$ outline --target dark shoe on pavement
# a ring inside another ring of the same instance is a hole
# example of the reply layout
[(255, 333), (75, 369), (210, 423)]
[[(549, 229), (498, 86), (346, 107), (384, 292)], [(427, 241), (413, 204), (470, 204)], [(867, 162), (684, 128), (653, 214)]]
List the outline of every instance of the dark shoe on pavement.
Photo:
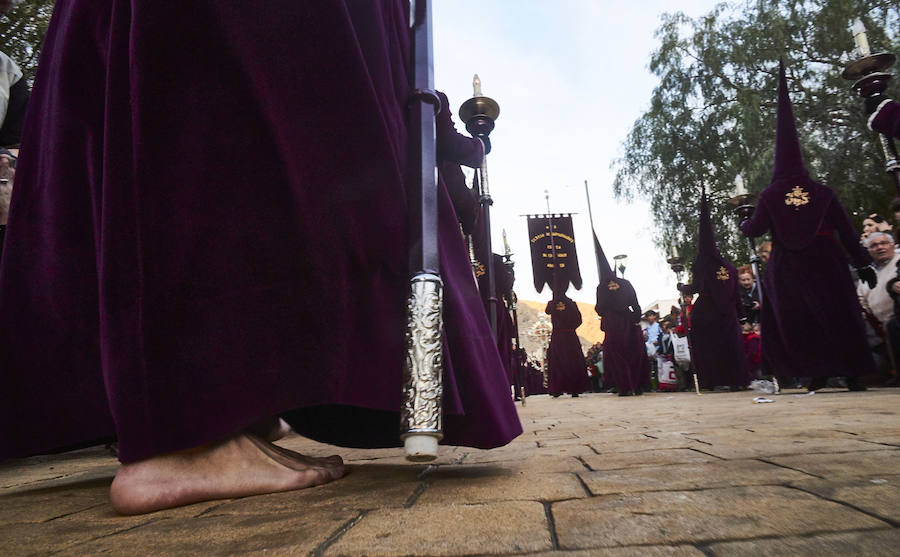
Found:
[(827, 382), (827, 378), (813, 378), (810, 383), (807, 387), (807, 390), (810, 392), (816, 391), (826, 387)]
[(867, 391), (867, 386), (858, 378), (847, 378), (847, 387), (849, 391)]

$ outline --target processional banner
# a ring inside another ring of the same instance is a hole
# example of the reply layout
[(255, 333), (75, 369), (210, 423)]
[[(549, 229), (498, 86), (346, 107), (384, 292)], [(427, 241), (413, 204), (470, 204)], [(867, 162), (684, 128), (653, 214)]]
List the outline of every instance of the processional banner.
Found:
[(560, 281), (566, 281), (566, 286), (570, 283), (577, 289), (581, 289), (582, 283), (576, 250), (572, 218), (571, 214), (545, 214), (543, 215), (528, 215), (527, 220), (530, 244), (534, 284), (536, 291), (541, 292), (545, 284), (553, 288), (553, 274), (557, 273)]

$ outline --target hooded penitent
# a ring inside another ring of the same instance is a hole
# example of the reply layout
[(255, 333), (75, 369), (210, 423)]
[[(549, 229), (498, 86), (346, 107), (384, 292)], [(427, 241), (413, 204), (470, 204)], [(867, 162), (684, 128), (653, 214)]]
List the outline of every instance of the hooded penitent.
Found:
[(698, 238), (698, 253), (691, 270), (693, 281), (688, 290), (701, 294), (692, 311), (690, 335), (692, 350), (692, 361), (700, 382), (705, 387), (746, 385), (749, 381), (743, 350), (743, 341), (737, 313), (740, 306), (740, 299), (738, 295), (737, 272), (734, 266), (721, 255), (714, 234), (707, 195), (705, 189), (701, 195)]
[(549, 378), (548, 392), (555, 395), (564, 393), (579, 394), (589, 388), (582, 349), (575, 331), (582, 323), (582, 317), (576, 303), (565, 295), (570, 280), (559, 273), (553, 273), (553, 298), (547, 304), (545, 312), (551, 316), (552, 334), (548, 352)]
[(780, 223), (779, 234), (780, 243), (792, 249), (799, 249), (810, 244), (819, 232), (827, 211), (835, 197), (833, 191), (813, 181), (805, 167), (788, 90), (784, 64), (779, 65), (779, 79), (774, 168), (770, 184), (761, 194), (759, 203), (765, 203), (772, 219)]
[(699, 221), (698, 242), (698, 253), (691, 268), (691, 273), (696, 282), (703, 281), (703, 294), (714, 298), (715, 302), (723, 311), (733, 309), (736, 292), (737, 278), (737, 269), (721, 255), (714, 234), (707, 194), (704, 189), (701, 197)]
[(595, 233), (593, 237), (599, 275), (599, 280), (595, 310), (601, 318), (601, 329), (605, 332), (604, 349), (604, 385), (616, 387), (621, 394), (637, 391), (649, 385), (649, 364), (639, 323), (640, 317), (640, 306), (631, 283), (623, 278), (616, 278)]
[(594, 233), (593, 239), (596, 259), (599, 272), (599, 284), (597, 292), (597, 300), (596, 311), (601, 315), (607, 312), (631, 313), (634, 323), (640, 321), (640, 308), (636, 303), (636, 296), (631, 283), (623, 278), (618, 278), (609, 264), (602, 247)]
[[(771, 372), (782, 375), (805, 376), (820, 378), (837, 375), (853, 376), (874, 371), (874, 363), (865, 338), (865, 331), (853, 280), (848, 269), (847, 254), (855, 267), (867, 266), (872, 260), (860, 245), (852, 223), (832, 190), (813, 181), (804, 164), (788, 91), (784, 63), (779, 68), (778, 104), (774, 168), (770, 184), (762, 192), (752, 219), (741, 224), (741, 230), (747, 236), (756, 237), (771, 231), (773, 247), (762, 282), (761, 295), (762, 301), (761, 320), (762, 358)], [(810, 331), (810, 322), (815, 323), (814, 332)]]

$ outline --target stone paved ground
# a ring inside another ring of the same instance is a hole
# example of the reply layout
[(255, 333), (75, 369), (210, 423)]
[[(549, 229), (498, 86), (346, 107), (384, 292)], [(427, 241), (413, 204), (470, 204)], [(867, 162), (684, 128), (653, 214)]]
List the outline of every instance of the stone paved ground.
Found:
[[(900, 543), (900, 389), (885, 389), (859, 393), (824, 391), (811, 396), (779, 395), (772, 404), (753, 404), (754, 393), (660, 394), (629, 398), (595, 394), (574, 398), (531, 397), (520, 411), (525, 433), (510, 445), (497, 450), (445, 449), (438, 461), (429, 466), (405, 463), (399, 450), (341, 451), (353, 470), (343, 481), (304, 491), (205, 503), (137, 517), (117, 517), (109, 507), (106, 493), (117, 464), (104, 447), (0, 464), (0, 555), (115, 555), (264, 553), (268, 555), (609, 555), (613, 556), (808, 555), (899, 555)], [(283, 444), (316, 455), (332, 454), (331, 448), (292, 435)]]

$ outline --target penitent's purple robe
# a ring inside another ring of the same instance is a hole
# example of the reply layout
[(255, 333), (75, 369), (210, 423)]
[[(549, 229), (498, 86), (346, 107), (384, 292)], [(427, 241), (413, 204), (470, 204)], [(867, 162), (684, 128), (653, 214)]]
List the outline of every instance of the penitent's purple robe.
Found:
[(900, 139), (900, 103), (893, 101), (887, 101), (881, 106), (879, 110), (870, 117), (869, 125), (871, 129), (880, 133)]
[(504, 295), (512, 292), (514, 281), (514, 275), (509, 266), (504, 263), (503, 257), (497, 254), (493, 254), (494, 260), (493, 265), (496, 275), (495, 286), (496, 290), (497, 324), (497, 346), (501, 359), (506, 367), (507, 375), (510, 385), (517, 385), (517, 377), (516, 377), (518, 366), (516, 362), (513, 350), (514, 340), (516, 336), (515, 324), (504, 300)]
[(761, 323), (761, 348), (768, 372), (783, 376), (806, 377), (852, 376), (874, 372), (874, 363), (866, 340), (860, 307), (845, 253), (850, 254), (850, 263), (856, 267), (868, 265), (872, 260), (861, 246), (848, 216), (831, 189), (798, 174), (796, 181), (782, 180), (774, 183), (763, 191), (752, 219), (741, 224), (742, 233), (753, 238), (771, 230), (773, 247), (763, 280)]
[(597, 302), (595, 310), (601, 318), (601, 328), (605, 333), (603, 350), (604, 372), (604, 384), (614, 386), (621, 393), (647, 388), (650, 384), (649, 374), (650, 366), (640, 325), (640, 307), (633, 287), (630, 282), (622, 278), (603, 278), (597, 289)]
[(552, 331), (547, 358), (549, 371), (548, 392), (553, 395), (558, 395), (564, 393), (579, 394), (589, 389), (589, 383), (584, 356), (579, 339), (575, 331), (582, 323), (582, 317), (576, 303), (567, 297), (563, 297), (549, 301), (544, 312), (551, 315)]
[(752, 219), (742, 222), (740, 229), (746, 235), (754, 238), (771, 230), (773, 247), (763, 279), (761, 320), (762, 358), (766, 371), (781, 376), (825, 378), (831, 376), (855, 376), (874, 372), (875, 365), (866, 340), (861, 309), (847, 263), (847, 253), (853, 266), (857, 268), (871, 264), (871, 258), (859, 242), (848, 215), (831, 189), (812, 180), (804, 164), (788, 90), (785, 67), (782, 62), (780, 69), (773, 176), (769, 185), (762, 191)]
[[(176, 6), (148, 0), (57, 0), (43, 51), (25, 127), (0, 276), (0, 457), (20, 456), (117, 435), (123, 463), (220, 439), (263, 417), (284, 412), (298, 431), (329, 443), (365, 447), (397, 445), (408, 274), (407, 185), (408, 3), (343, 1), (183, 2)], [(471, 272), (448, 195), (440, 191), (440, 250), (445, 300), (444, 443), (488, 448), (505, 444), (522, 431)]]
[(691, 350), (691, 362), (697, 375), (700, 386), (707, 388), (718, 386), (747, 386), (751, 378), (746, 362), (743, 338), (738, 315), (741, 310), (741, 300), (738, 292), (737, 272), (733, 265), (719, 258), (700, 256), (692, 267), (693, 282), (689, 289), (690, 293), (699, 293), (698, 300), (694, 302), (690, 321), (689, 338)]

